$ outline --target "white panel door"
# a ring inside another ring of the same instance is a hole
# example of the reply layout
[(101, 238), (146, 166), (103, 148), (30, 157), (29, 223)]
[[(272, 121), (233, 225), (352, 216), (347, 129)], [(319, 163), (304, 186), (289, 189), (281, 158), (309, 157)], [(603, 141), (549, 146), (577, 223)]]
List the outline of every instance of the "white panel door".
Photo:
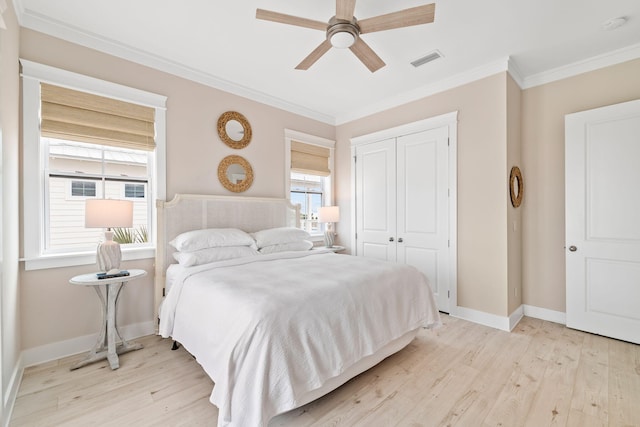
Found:
[(440, 128), (400, 137), (397, 141), (397, 261), (412, 265), (424, 273), (429, 280), (437, 300), (439, 310), (449, 312), (449, 269), (448, 238), (449, 234), (448, 185), (448, 127)]
[(606, 336), (640, 344), (640, 106), (640, 100), (567, 115), (565, 120), (566, 140), (566, 230), (567, 326)]
[(396, 261), (396, 248), (395, 244), (396, 228), (396, 191), (395, 178), (396, 174), (395, 145), (395, 138), (356, 147), (356, 215), (357, 255), (392, 261)]

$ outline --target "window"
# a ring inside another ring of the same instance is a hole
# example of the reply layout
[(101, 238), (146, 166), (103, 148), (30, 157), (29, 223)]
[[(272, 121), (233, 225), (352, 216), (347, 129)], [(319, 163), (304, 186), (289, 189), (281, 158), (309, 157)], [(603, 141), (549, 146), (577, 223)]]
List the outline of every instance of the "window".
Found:
[(96, 197), (96, 183), (89, 181), (77, 181), (73, 180), (71, 183), (71, 197)]
[(301, 227), (307, 231), (313, 236), (321, 236), (325, 226), (318, 222), (318, 211), (321, 206), (333, 205), (333, 196), (332, 192), (333, 184), (332, 178), (334, 142), (326, 139), (304, 134), (295, 131), (285, 130), (285, 142), (287, 158), (286, 182), (289, 189), (289, 196), (291, 203), (300, 205), (300, 219)]
[(145, 188), (144, 184), (125, 184), (125, 197), (128, 198), (144, 198), (145, 196)]
[(302, 228), (306, 230), (311, 234), (318, 234), (322, 232), (322, 226), (318, 222), (318, 211), (320, 207), (325, 205), (323, 201), (325, 190), (324, 192), (325, 177), (314, 175), (309, 175), (292, 172), (291, 173), (290, 200), (292, 204), (300, 204), (300, 223)]
[(24, 197), (24, 224), (39, 224), (24, 229), (25, 265), (26, 270), (95, 263), (95, 246), (104, 236), (103, 230), (84, 228), (85, 199), (92, 198), (131, 199), (134, 203), (134, 230), (143, 231), (148, 237), (148, 242), (123, 245), (123, 259), (153, 258), (155, 249), (155, 205), (152, 200), (165, 197), (165, 97), (22, 60), (23, 75)]
[[(103, 235), (103, 230), (84, 228), (84, 208), (86, 198), (109, 198), (113, 199), (134, 198), (134, 218), (133, 229), (137, 231), (148, 230), (150, 208), (144, 199), (144, 187), (151, 179), (148, 174), (148, 166), (153, 160), (153, 152), (49, 138), (40, 136), (42, 151), (49, 154), (45, 157), (45, 186), (49, 190), (45, 192), (46, 222), (44, 237), (44, 253), (57, 253), (94, 247)], [(71, 186), (71, 198), (65, 198), (65, 189)], [(86, 177), (91, 180), (79, 179)]]

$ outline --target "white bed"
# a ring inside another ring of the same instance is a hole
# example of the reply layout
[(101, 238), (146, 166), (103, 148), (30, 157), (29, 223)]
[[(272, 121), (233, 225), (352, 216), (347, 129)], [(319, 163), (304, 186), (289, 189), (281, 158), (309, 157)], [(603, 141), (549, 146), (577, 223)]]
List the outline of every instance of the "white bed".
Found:
[[(210, 400), (219, 408), (218, 426), (264, 426), (275, 415), (303, 405), (329, 392), (407, 345), (420, 328), (439, 325), (439, 316), (431, 290), (422, 273), (411, 267), (315, 250), (256, 255), (185, 268), (172, 266), (170, 272), (171, 289), (162, 303), (159, 334), (179, 341), (194, 356), (215, 383)], [(297, 210), (284, 199), (178, 195), (172, 202), (158, 202), (160, 231), (156, 272), (156, 295), (160, 304), (167, 269), (171, 263), (173, 249), (166, 243), (181, 233), (193, 229), (231, 227), (251, 232), (277, 227), (296, 226)]]

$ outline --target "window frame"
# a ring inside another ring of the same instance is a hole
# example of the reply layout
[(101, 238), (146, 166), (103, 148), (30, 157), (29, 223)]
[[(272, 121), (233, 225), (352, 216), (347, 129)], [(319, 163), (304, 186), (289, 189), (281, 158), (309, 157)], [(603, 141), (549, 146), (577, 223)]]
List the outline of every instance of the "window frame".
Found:
[[(331, 206), (335, 205), (334, 195), (335, 179), (334, 175), (335, 171), (335, 141), (289, 129), (285, 129), (285, 181), (286, 199), (290, 201), (291, 185), (291, 144), (292, 140), (308, 144), (324, 147), (329, 149), (329, 169), (331, 173), (328, 177), (329, 182), (324, 189), (323, 206)], [(313, 241), (319, 241), (323, 240), (323, 233), (311, 235)]]
[[(124, 199), (131, 200), (148, 199), (147, 194), (148, 193), (147, 189), (147, 185), (144, 183), (123, 182), (122, 192), (123, 196), (121, 197)], [(127, 196), (127, 185), (131, 186), (142, 187), (143, 192), (143, 196), (136, 196), (135, 194), (137, 194), (137, 189), (134, 189), (134, 195), (135, 196)]]
[[(22, 67), (22, 90), (23, 150), (23, 224), (39, 224), (33, 227), (23, 227), (23, 242), (25, 270), (30, 270), (96, 264), (95, 251), (69, 251), (62, 253), (49, 254), (44, 252), (46, 226), (44, 217), (45, 209), (45, 195), (47, 180), (45, 176), (46, 151), (41, 148), (39, 119), (40, 115), (40, 83), (48, 83), (94, 94), (151, 107), (155, 109), (156, 146), (155, 157), (150, 174), (154, 182), (147, 186), (147, 196), (152, 200), (166, 198), (166, 101), (167, 97), (114, 83), (82, 75), (26, 60), (20, 59)], [(123, 260), (146, 259), (155, 257), (157, 213), (155, 203), (150, 203), (152, 209), (149, 219), (150, 243), (143, 247), (122, 247)]]
[[(97, 181), (93, 180), (82, 179), (78, 177), (74, 179), (70, 179), (67, 191), (67, 195), (66, 199), (70, 200), (93, 199), (98, 197), (99, 193), (99, 188), (97, 185)], [(84, 194), (86, 189), (86, 184), (93, 184), (93, 195), (82, 194), (80, 195), (73, 194), (74, 188), (74, 183), (83, 183), (83, 192)]]

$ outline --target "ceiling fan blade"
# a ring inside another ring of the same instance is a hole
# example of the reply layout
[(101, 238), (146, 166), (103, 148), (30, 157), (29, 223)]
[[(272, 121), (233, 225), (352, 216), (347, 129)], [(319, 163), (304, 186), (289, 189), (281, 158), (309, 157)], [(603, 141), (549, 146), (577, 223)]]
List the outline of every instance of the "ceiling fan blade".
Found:
[(385, 66), (386, 65), (382, 59), (360, 38), (357, 38), (356, 42), (350, 47), (350, 49), (372, 73)]
[(344, 20), (351, 21), (354, 15), (355, 5), (356, 0), (336, 0), (336, 18)]
[(303, 60), (299, 65), (294, 68), (300, 70), (305, 70), (309, 69), (311, 65), (312, 65), (332, 47), (331, 43), (327, 40), (322, 43)]
[(435, 3), (420, 6), (370, 18), (358, 21), (358, 25), (362, 34), (423, 24), (434, 22), (435, 12)]
[(260, 9), (256, 9), (256, 18), (258, 19), (270, 21), (292, 25), (302, 27), (326, 31), (328, 25), (327, 23), (299, 17), (266, 10)]

